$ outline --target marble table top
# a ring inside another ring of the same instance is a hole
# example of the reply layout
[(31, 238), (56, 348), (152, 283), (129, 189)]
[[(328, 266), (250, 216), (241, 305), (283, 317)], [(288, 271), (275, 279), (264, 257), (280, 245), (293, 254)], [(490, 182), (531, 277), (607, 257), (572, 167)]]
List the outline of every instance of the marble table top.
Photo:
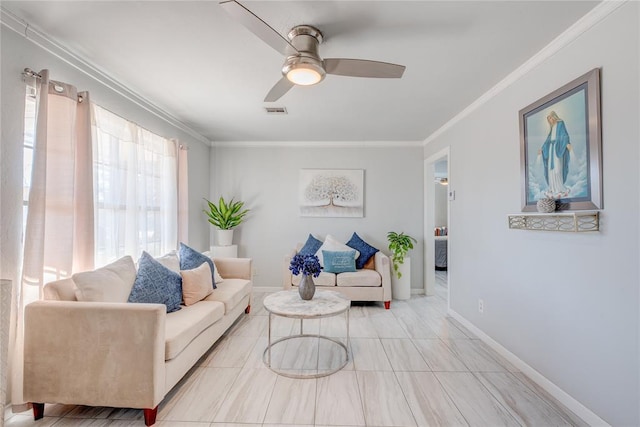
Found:
[(311, 300), (302, 300), (297, 290), (285, 291), (276, 292), (265, 297), (263, 304), (266, 310), (274, 314), (286, 317), (301, 318), (299, 319), (316, 318), (337, 315), (349, 309), (351, 301), (339, 293), (334, 291), (320, 290), (316, 289), (314, 296)]

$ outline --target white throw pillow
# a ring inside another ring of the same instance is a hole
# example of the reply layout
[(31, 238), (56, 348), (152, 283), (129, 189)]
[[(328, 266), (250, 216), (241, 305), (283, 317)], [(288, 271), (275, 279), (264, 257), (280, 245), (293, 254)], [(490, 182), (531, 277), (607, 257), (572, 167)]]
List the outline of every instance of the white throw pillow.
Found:
[(79, 301), (102, 302), (127, 302), (136, 278), (136, 270), (135, 265), (131, 256), (125, 256), (112, 263), (93, 271), (77, 273), (71, 276), (77, 287), (76, 297)]
[(174, 250), (160, 257), (155, 258), (155, 260), (172, 271), (177, 272), (175, 273), (180, 273), (180, 262), (176, 251)]
[(191, 270), (181, 270), (180, 273), (182, 277), (182, 290), (184, 305), (189, 306), (203, 299), (213, 292), (212, 277), (210, 267), (208, 263), (204, 262), (198, 267)]
[[(327, 235), (324, 242), (315, 254), (318, 258), (321, 266), (324, 267), (324, 263), (322, 251), (344, 252), (345, 251), (353, 251), (354, 249), (342, 243), (331, 235)], [(355, 260), (360, 256), (360, 252), (356, 250)]]

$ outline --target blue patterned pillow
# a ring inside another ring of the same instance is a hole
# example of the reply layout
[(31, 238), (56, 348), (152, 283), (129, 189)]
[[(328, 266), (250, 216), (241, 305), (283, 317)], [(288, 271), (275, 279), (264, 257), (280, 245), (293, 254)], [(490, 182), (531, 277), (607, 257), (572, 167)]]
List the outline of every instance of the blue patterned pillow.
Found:
[(309, 234), (308, 238), (304, 246), (300, 250), (297, 254), (304, 255), (315, 255), (318, 250), (322, 245), (322, 242), (314, 237), (310, 234)]
[(199, 267), (203, 262), (207, 262), (211, 268), (213, 289), (217, 289), (215, 278), (215, 267), (212, 260), (208, 257), (180, 242), (179, 252), (180, 266), (180, 270), (190, 270)]
[(167, 314), (179, 310), (182, 299), (182, 279), (180, 274), (172, 271), (158, 262), (144, 250), (138, 264), (138, 269), (135, 281), (127, 302), (136, 303), (147, 303), (166, 304)]
[(353, 272), (356, 272), (355, 258), (356, 250), (346, 251), (326, 251), (322, 251), (324, 262), (324, 272), (334, 273)]
[(370, 258), (376, 254), (380, 250), (370, 245), (363, 240), (354, 232), (350, 240), (345, 244), (348, 246), (360, 252), (360, 256), (356, 260), (356, 269), (362, 269)]

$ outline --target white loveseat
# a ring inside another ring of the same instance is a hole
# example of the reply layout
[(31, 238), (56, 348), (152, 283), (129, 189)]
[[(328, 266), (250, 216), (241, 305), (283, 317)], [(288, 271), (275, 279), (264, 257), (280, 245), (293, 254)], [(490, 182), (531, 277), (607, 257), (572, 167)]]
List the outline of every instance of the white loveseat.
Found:
[(43, 417), (44, 403), (57, 403), (144, 409), (145, 425), (154, 425), (158, 405), (166, 395), (205, 352), (212, 346), (243, 312), (249, 313), (252, 292), (251, 271), (252, 259), (232, 258), (215, 258), (214, 262), (219, 273), (224, 279), (210, 295), (201, 301), (167, 315), (165, 304), (81, 302), (76, 299), (76, 287), (72, 278), (46, 284), (44, 291), (45, 299), (28, 305), (25, 312), (24, 393), (27, 401), (34, 403), (34, 419)]
[[(342, 294), (354, 301), (379, 301), (384, 303), (385, 308), (389, 310), (392, 297), (390, 269), (390, 260), (388, 256), (379, 251), (374, 254), (374, 269), (359, 269), (354, 272), (333, 273), (323, 272), (314, 280), (316, 287), (329, 288)], [(286, 290), (296, 289), (302, 277), (293, 275), (289, 268), (292, 259), (302, 247), (302, 244), (298, 244), (297, 248), (288, 253), (284, 258), (283, 269), (283, 287)]]

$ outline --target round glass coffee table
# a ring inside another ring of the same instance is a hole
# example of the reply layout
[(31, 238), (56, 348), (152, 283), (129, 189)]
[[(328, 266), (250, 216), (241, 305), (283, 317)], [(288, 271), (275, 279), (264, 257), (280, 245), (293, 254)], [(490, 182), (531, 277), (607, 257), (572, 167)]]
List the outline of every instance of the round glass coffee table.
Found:
[[(317, 378), (330, 375), (342, 369), (348, 363), (349, 357), (348, 347), (349, 343), (349, 318), (350, 300), (337, 292), (317, 289), (312, 299), (307, 301), (301, 299), (297, 290), (275, 292), (264, 298), (263, 305), (269, 314), (268, 325), (268, 345), (263, 354), (263, 363), (273, 371), (280, 375), (292, 378)], [(316, 338), (318, 342), (323, 341), (332, 346), (338, 346), (344, 353), (344, 360), (336, 366), (321, 370), (319, 364), (322, 358), (320, 354), (322, 346), (318, 345), (318, 351), (317, 364), (314, 369), (295, 370), (272, 366), (272, 350), (275, 345), (291, 340), (297, 340), (306, 338)], [(346, 344), (337, 339), (319, 334), (320, 330), (318, 327), (318, 334), (305, 334), (303, 328), (303, 320), (325, 318), (339, 315), (345, 313), (346, 327)], [(272, 342), (272, 315), (287, 318), (300, 319), (300, 333), (280, 338)]]

